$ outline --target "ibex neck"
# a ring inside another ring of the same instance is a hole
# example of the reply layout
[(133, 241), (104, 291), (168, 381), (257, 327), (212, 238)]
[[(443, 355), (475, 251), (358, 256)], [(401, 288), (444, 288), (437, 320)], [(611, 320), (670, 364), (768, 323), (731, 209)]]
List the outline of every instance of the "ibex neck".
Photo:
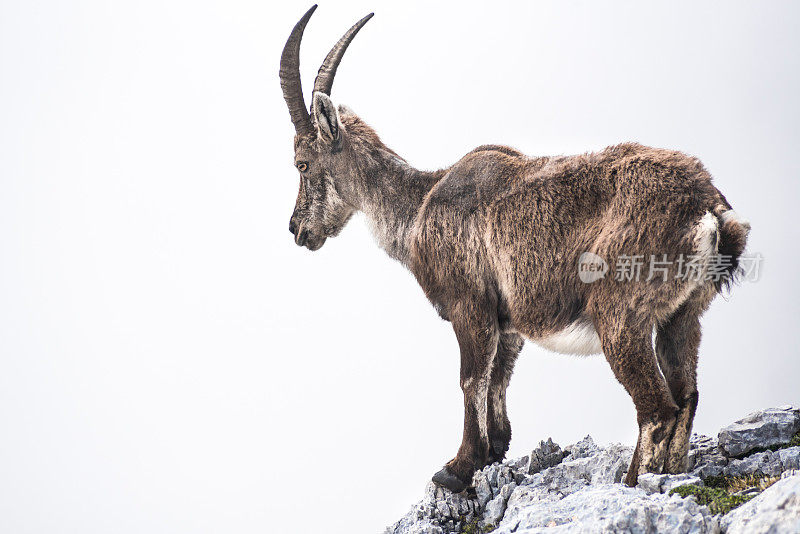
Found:
[(389, 151), (381, 152), (381, 156), (364, 175), (365, 182), (359, 209), (364, 212), (372, 231), (380, 246), (392, 257), (407, 265), (409, 248), (409, 234), (425, 196), (446, 171), (442, 170), (431, 172), (417, 170), (400, 158)]

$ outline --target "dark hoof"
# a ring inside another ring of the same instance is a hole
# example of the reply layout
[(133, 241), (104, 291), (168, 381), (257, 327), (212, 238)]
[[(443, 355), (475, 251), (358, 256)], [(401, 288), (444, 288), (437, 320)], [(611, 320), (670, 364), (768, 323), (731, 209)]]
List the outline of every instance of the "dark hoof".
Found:
[(636, 487), (638, 484), (638, 479), (639, 475), (638, 472), (638, 467), (630, 466), (624, 477), (623, 482), (626, 485), (630, 487)]
[(484, 462), (484, 467), (489, 466), (495, 463), (501, 463), (505, 460), (505, 455), (500, 455), (498, 456), (494, 454), (490, 453), (485, 463)]
[(447, 489), (457, 494), (467, 488), (468, 484), (464, 482), (455, 475), (450, 472), (446, 467), (444, 467), (432, 477), (432, 481), (439, 486)]
[(490, 450), (487, 459), (486, 466), (490, 465), (496, 462), (501, 463), (504, 461), (509, 444), (509, 440), (499, 439), (492, 440)]

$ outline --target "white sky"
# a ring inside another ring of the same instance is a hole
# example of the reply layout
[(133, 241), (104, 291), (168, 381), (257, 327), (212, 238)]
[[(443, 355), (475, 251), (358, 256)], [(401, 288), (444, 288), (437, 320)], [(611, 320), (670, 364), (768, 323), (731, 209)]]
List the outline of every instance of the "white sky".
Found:
[[(295, 246), (287, 229), (299, 181), (292, 165), (292, 128), (277, 82), (278, 59), (289, 30), (309, 5), (257, 1), (25, 2), (0, 2), (0, 448), (0, 531), (11, 533), (375, 532), (397, 519), (420, 497), (427, 479), (458, 449), (462, 420), (457, 344), (448, 324), (439, 320), (410, 274), (375, 247), (360, 217), (316, 254)], [(329, 47), (353, 22), (370, 11), (377, 12), (346, 55), (334, 88), (333, 99), (351, 106), (398, 152), (422, 169), (449, 165), (479, 143), (507, 143), (534, 155), (584, 152), (628, 140), (681, 150), (701, 157), (734, 207), (754, 223), (749, 248), (765, 256), (763, 279), (717, 300), (706, 316), (699, 372), (701, 399), (695, 429), (709, 433), (754, 409), (798, 401), (798, 191), (800, 126), (798, 8), (795, 3), (602, 2), (464, 2), (324, 2), (311, 20), (301, 53), (307, 88)], [(590, 433), (597, 441), (634, 443), (634, 407), (602, 358), (556, 356), (529, 344), (519, 360), (508, 398), (514, 434), (510, 455), (522, 455), (550, 435), (563, 446)]]

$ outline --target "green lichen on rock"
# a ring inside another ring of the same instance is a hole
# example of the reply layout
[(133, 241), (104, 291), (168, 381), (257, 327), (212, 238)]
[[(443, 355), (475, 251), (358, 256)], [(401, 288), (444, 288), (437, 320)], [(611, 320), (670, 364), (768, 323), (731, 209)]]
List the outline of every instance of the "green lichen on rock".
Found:
[(752, 499), (754, 495), (735, 495), (730, 493), (724, 489), (717, 487), (713, 487), (693, 485), (685, 485), (672, 489), (669, 494), (677, 494), (684, 498), (694, 494), (698, 504), (707, 505), (712, 513), (724, 514)]
[[(698, 504), (707, 505), (712, 513), (724, 514), (755, 497), (759, 493), (777, 481), (780, 477), (746, 475), (738, 477), (718, 476), (707, 477), (703, 481), (704, 485), (685, 485), (672, 489), (669, 494), (677, 494), (684, 498), (690, 495), (694, 495)], [(736, 493), (749, 488), (757, 489), (756, 492), (746, 495)]]
[(739, 476), (714, 476), (706, 477), (703, 482), (705, 486), (722, 489), (730, 493), (735, 493), (746, 489), (755, 488), (762, 491), (780, 479), (780, 476), (774, 476), (751, 474)]
[(469, 522), (464, 524), (461, 530), (462, 534), (483, 534), (491, 532), (497, 528), (493, 525), (489, 525), (482, 527), (479, 524), (479, 519), (477, 518)]

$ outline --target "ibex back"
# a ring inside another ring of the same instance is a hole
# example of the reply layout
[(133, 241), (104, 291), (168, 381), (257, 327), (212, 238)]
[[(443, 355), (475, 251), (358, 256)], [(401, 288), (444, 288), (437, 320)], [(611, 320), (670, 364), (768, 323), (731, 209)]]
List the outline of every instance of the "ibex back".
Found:
[[(673, 151), (622, 143), (598, 153), (564, 157), (529, 157), (506, 146), (487, 145), (474, 149), (451, 167), (432, 172), (419, 171), (383, 144), (374, 131), (348, 108), (335, 106), (329, 97), (337, 67), (350, 41), (372, 15), (365, 17), (348, 31), (325, 58), (315, 82), (310, 115), (306, 108), (301, 87), (298, 60), (301, 37), (315, 5), (296, 24), (283, 51), (280, 67), (281, 83), (295, 129), (295, 165), (300, 173), (300, 188), (290, 226), (297, 244), (315, 251), (342, 229), (355, 211), (364, 212), (381, 247), (409, 268), (441, 316), (451, 322), (460, 346), (465, 415), (463, 438), (456, 456), (432, 477), (434, 482), (456, 492), (470, 485), (475, 470), (505, 457), (512, 436), (504, 397), (524, 337), (553, 351), (576, 354), (603, 353), (616, 377), (630, 395), (636, 407), (639, 437), (625, 482), (634, 486), (640, 473), (683, 472), (687, 466), (688, 442), (698, 400), (696, 371), (701, 315), (721, 288), (730, 282), (746, 243), (749, 224), (737, 216), (698, 159)], [(637, 266), (637, 258), (657, 260), (661, 267), (636, 277), (608, 273), (608, 265)], [(578, 272), (588, 256), (597, 268), (589, 279)]]

